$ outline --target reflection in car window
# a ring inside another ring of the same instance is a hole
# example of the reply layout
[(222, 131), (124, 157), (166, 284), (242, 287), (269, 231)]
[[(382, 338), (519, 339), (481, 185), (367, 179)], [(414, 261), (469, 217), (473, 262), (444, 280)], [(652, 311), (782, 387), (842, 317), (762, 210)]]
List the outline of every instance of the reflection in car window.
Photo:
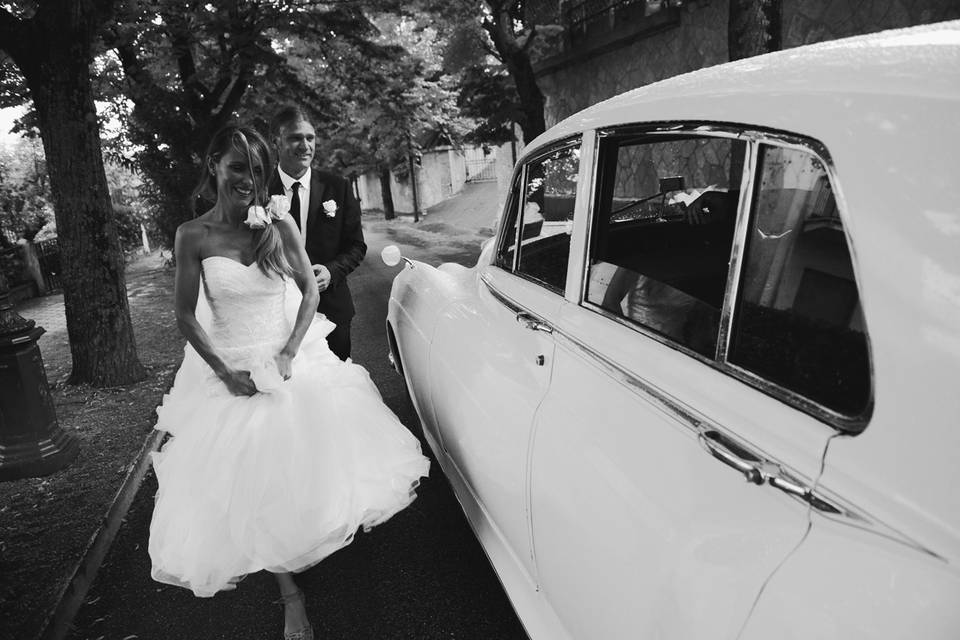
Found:
[(729, 361), (840, 413), (855, 415), (865, 410), (869, 397), (869, 364), (863, 317), (848, 246), (829, 179), (820, 161), (810, 153), (794, 149), (763, 145), (739, 294), (729, 352)]
[[(509, 213), (518, 219), (521, 226), (519, 256), (516, 272), (562, 293), (565, 286), (579, 165), (579, 146), (567, 146), (532, 161), (526, 165), (522, 189), (514, 200), (519, 205)], [(507, 268), (512, 259), (514, 236), (504, 238), (497, 265)], [(515, 222), (511, 219), (506, 221), (507, 230), (516, 229)]]
[(745, 153), (745, 143), (731, 138), (686, 136), (673, 138), (611, 138), (601, 142), (600, 188), (592, 243), (586, 300), (706, 356), (715, 356)]

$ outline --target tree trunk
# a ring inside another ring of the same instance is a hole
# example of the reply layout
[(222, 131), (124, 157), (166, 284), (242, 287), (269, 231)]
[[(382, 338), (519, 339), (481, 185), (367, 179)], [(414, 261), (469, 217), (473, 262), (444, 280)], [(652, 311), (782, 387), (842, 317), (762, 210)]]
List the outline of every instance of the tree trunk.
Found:
[[(519, 122), (524, 136), (524, 142), (528, 143), (546, 130), (544, 114), (545, 99), (537, 83), (527, 47), (522, 46), (513, 35), (513, 20), (508, 11), (508, 3), (501, 7), (499, 2), (491, 4), (488, 0), (488, 6), (492, 13), (491, 19), (484, 21), (484, 26), (514, 83), (524, 118)], [(531, 33), (528, 42), (537, 37), (535, 33)]]
[(728, 54), (731, 61), (779, 50), (781, 45), (781, 0), (730, 0), (728, 19)]
[(384, 216), (386, 220), (390, 220), (396, 217), (391, 188), (390, 173), (389, 167), (385, 164), (381, 164), (378, 169), (384, 212)]
[(67, 2), (50, 7), (44, 23), (33, 23), (19, 32), (14, 59), (26, 79), (39, 120), (56, 215), (67, 326), (73, 362), (70, 382), (107, 386), (127, 384), (144, 378), (145, 372), (137, 356), (125, 288), (124, 261), (114, 220), (102, 159), (99, 130), (89, 73), (90, 46), (95, 30), (90, 23), (91, 4)]

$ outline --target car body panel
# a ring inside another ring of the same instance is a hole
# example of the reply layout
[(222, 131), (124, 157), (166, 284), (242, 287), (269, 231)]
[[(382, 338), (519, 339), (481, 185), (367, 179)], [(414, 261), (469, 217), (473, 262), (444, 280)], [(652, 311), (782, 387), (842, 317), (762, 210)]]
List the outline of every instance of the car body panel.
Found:
[(940, 559), (873, 532), (816, 515), (810, 534), (798, 550), (771, 579), (741, 636), (741, 640), (831, 638), (850, 640), (921, 637), (927, 640), (954, 640), (960, 631), (960, 575)]
[(524, 328), (516, 319), (517, 310), (504, 302), (518, 298), (526, 299), (526, 307), (548, 316), (560, 302), (555, 294), (548, 294), (535, 284), (512, 278), (513, 282), (504, 282), (494, 277), (489, 285), (475, 278), (476, 296), (447, 307), (435, 337), (431, 362), (431, 376), (437, 397), (458, 398), (457, 402), (437, 403), (437, 423), (444, 446), (492, 519), (495, 526), (516, 554), (517, 560), (535, 583), (527, 510), (527, 487), (529, 442), (534, 414), (548, 386), (553, 358), (553, 341), (549, 334)]

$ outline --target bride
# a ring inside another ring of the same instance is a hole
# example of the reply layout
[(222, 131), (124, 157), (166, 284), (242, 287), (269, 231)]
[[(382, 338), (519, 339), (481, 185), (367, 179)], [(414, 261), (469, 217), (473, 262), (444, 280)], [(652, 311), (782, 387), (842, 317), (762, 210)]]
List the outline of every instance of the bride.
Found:
[(159, 485), (150, 531), (149, 548), (154, 580), (188, 588), (203, 598), (231, 588), (247, 574), (264, 569), (275, 574), (284, 606), (285, 639), (308, 640), (314, 635), (305, 611), (303, 595), (291, 577), (351, 542), (358, 527), (371, 528), (411, 504), (420, 479), (428, 474), (429, 461), (422, 456), (419, 441), (397, 421), (363, 368), (330, 353), (325, 337), (334, 325), (315, 312), (319, 291), (284, 196), (274, 196), (265, 206), (267, 174), (272, 165), (268, 145), (252, 127), (228, 126), (215, 134), (206, 153), (198, 193), (216, 201), (210, 211), (180, 226), (176, 235), (175, 301), (177, 324), (189, 343), (173, 386), (158, 409), (157, 428), (174, 436), (152, 458)]

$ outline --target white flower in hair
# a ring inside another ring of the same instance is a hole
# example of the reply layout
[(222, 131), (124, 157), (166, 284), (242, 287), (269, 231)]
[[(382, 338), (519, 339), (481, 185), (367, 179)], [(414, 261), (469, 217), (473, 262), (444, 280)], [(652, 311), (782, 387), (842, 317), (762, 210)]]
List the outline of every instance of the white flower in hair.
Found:
[(252, 229), (262, 229), (272, 222), (270, 215), (267, 212), (264, 207), (257, 205), (253, 205), (248, 208), (247, 217), (244, 223)]
[(253, 205), (248, 208), (247, 218), (244, 222), (252, 229), (262, 229), (273, 222), (273, 220), (278, 220), (288, 213), (290, 208), (290, 201), (285, 195), (272, 195), (266, 207), (258, 205)]
[(335, 217), (337, 209), (337, 204), (335, 200), (332, 199), (322, 202), (322, 206), (327, 217)]

